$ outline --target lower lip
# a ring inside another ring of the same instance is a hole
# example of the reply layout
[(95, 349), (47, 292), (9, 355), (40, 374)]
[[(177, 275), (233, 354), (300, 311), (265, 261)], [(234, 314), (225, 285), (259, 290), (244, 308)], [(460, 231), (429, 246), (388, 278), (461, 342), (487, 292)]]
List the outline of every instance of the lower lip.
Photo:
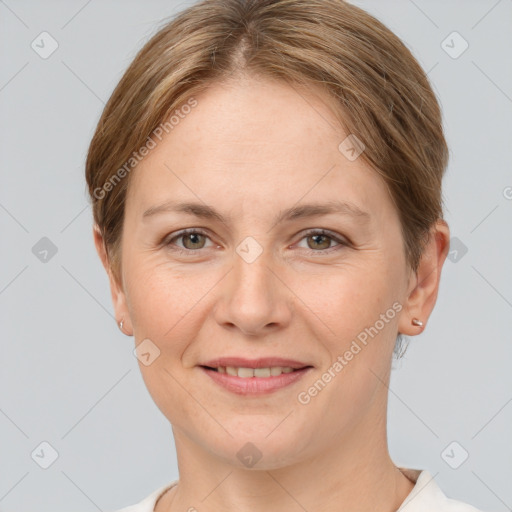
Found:
[(279, 376), (242, 378), (202, 367), (198, 367), (205, 373), (215, 382), (231, 392), (242, 395), (256, 395), (267, 394), (290, 385), (298, 381), (313, 368), (309, 367), (294, 371), (290, 373), (283, 373)]

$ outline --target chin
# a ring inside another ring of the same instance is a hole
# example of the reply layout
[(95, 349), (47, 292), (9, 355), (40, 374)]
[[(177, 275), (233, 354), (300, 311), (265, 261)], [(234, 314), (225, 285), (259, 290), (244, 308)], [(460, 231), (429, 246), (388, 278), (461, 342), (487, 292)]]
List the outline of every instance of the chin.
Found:
[(245, 429), (242, 421), (238, 421), (238, 430), (227, 429), (232, 433), (233, 437), (225, 436), (212, 446), (212, 439), (202, 441), (210, 446), (211, 450), (228, 464), (241, 468), (256, 470), (274, 470), (289, 466), (301, 460), (301, 453), (305, 459), (307, 449), (312, 447), (303, 434), (291, 432), (282, 425), (278, 426), (283, 417), (276, 421), (274, 417), (270, 417), (265, 421), (259, 421), (259, 426), (255, 427), (253, 419), (248, 417)]

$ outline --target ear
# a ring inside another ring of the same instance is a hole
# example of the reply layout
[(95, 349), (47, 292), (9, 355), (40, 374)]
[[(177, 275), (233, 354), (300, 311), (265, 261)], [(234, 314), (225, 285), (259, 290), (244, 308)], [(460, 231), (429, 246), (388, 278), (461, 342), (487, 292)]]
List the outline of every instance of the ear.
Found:
[(117, 325), (123, 320), (123, 325), (122, 332), (130, 336), (133, 335), (132, 326), (127, 306), (125, 294), (121, 282), (120, 284), (113, 274), (106, 249), (104, 240), (100, 230), (96, 223), (94, 224), (93, 231), (94, 242), (99, 256), (104, 267), (108, 275), (109, 279), (111, 293), (111, 297), (114, 309)]
[[(430, 230), (430, 239), (423, 252), (417, 272), (411, 275), (409, 282), (408, 293), (404, 306), (404, 310), (399, 321), (399, 332), (408, 335), (416, 335), (423, 331), (436, 302), (439, 288), (442, 267), (446, 259), (449, 249), (450, 234), (448, 224), (440, 218)], [(414, 317), (423, 322), (423, 326), (415, 326), (411, 322)]]

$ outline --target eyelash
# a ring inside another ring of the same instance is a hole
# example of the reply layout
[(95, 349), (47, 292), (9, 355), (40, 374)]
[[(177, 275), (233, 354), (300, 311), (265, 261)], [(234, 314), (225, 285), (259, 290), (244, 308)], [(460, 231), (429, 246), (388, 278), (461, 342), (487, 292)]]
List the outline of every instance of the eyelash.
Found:
[[(209, 238), (208, 233), (199, 228), (187, 228), (171, 238), (163, 241), (164, 246), (181, 255), (185, 254), (190, 257), (194, 253), (198, 252), (202, 249), (192, 250), (194, 249), (185, 249), (175, 246), (171, 243), (189, 234), (199, 234)], [(329, 253), (334, 250), (337, 250), (342, 247), (348, 247), (349, 243), (346, 241), (341, 239), (328, 230), (322, 229), (312, 229), (306, 231), (302, 236), (301, 240), (313, 235), (323, 235), (333, 240), (339, 244), (338, 246), (331, 247), (327, 249), (317, 250), (310, 249), (306, 251), (310, 254), (322, 254)]]

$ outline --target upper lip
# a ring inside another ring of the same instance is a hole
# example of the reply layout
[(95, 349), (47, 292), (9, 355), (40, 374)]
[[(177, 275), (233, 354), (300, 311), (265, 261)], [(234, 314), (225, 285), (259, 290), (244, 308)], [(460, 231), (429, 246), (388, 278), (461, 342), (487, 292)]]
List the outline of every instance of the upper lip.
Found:
[(225, 367), (229, 366), (232, 367), (259, 368), (278, 367), (290, 367), (294, 369), (300, 369), (311, 365), (295, 360), (277, 357), (266, 357), (255, 359), (249, 359), (241, 357), (221, 357), (219, 358), (213, 359), (201, 364), (200, 366), (207, 366), (212, 368)]

